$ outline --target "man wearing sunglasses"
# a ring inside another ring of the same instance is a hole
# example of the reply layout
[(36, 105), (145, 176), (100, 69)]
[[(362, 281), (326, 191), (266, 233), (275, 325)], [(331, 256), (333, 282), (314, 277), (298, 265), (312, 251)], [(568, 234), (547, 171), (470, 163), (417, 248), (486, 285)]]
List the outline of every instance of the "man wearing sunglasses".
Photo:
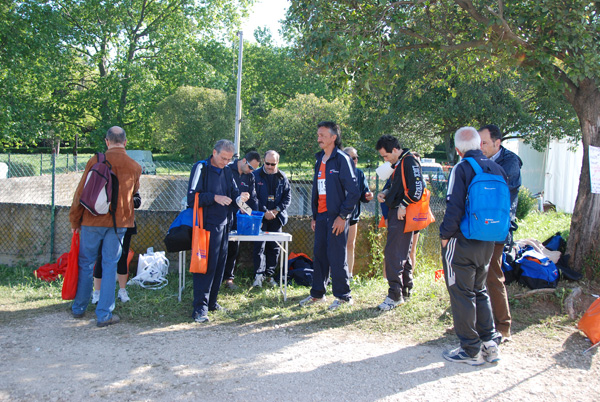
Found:
[[(257, 210), (257, 201), (255, 187), (255, 180), (252, 172), (259, 167), (261, 159), (259, 153), (255, 151), (250, 151), (241, 159), (236, 159), (228, 165), (232, 172), (233, 178), (237, 185), (240, 192), (247, 192), (251, 195), (246, 204), (253, 210)], [(237, 289), (237, 285), (234, 284), (234, 271), (236, 262), (239, 252), (239, 242), (231, 242), (228, 246), (228, 251), (223, 280), (224, 286), (229, 289)], [(233, 208), (231, 208), (229, 222), (230, 226), (228, 231), (237, 230), (237, 212), (239, 209), (236, 204), (232, 203)]]
[[(290, 184), (285, 174), (278, 169), (279, 155), (276, 151), (270, 150), (265, 153), (263, 167), (253, 172), (255, 179), (258, 204), (258, 210), (265, 213), (262, 226), (262, 231), (281, 232), (288, 219), (287, 209), (291, 201), (291, 195)], [(262, 287), (263, 280), (272, 286), (277, 285), (272, 277), (275, 271), (280, 251), (279, 246), (274, 242), (254, 242), (254, 260), (255, 280), (252, 287)]]

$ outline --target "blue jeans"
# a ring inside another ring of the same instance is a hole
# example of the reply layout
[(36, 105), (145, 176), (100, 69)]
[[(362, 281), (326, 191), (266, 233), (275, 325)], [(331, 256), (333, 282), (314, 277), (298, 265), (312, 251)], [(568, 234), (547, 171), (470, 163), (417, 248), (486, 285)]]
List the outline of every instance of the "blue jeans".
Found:
[(102, 253), (102, 265), (103, 279), (96, 311), (97, 322), (110, 321), (115, 305), (116, 271), (118, 262), (121, 256), (121, 243), (127, 228), (117, 228), (117, 235), (113, 227), (104, 227), (82, 226), (80, 235), (79, 266), (79, 271), (77, 291), (72, 307), (72, 312), (77, 315), (85, 312), (90, 301), (93, 284), (93, 270), (99, 253)]

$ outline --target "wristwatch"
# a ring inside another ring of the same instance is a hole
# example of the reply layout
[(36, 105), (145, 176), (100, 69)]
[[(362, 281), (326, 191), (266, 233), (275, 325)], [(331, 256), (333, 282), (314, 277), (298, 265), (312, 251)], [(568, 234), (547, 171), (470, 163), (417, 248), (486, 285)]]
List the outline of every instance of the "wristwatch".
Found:
[(339, 215), (340, 218), (345, 221), (347, 220), (347, 217), (345, 216)]

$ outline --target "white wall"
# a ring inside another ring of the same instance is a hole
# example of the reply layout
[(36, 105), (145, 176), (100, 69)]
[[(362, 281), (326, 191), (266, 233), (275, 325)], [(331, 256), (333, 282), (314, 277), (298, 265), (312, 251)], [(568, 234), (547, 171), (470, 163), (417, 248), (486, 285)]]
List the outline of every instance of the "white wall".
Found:
[(528, 188), (533, 195), (544, 190), (544, 200), (553, 203), (559, 211), (572, 213), (575, 205), (583, 156), (583, 148), (581, 143), (575, 145), (564, 140), (552, 140), (544, 152), (537, 151), (529, 145), (518, 139), (506, 140), (502, 145), (519, 155), (523, 161), (522, 174), (522, 185)]

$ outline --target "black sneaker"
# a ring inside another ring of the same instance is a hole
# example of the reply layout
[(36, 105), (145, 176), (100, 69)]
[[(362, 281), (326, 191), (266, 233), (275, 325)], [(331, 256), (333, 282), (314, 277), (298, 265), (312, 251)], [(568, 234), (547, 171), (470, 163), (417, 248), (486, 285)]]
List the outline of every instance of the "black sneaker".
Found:
[(101, 322), (97, 322), (97, 327), (104, 327), (115, 324), (120, 322), (120, 318), (118, 315), (114, 314), (113, 314), (111, 318), (109, 320)]
[(458, 347), (458, 348), (451, 350), (444, 351), (442, 354), (445, 359), (452, 362), (459, 363), (463, 363), (474, 366), (477, 366), (485, 364), (484, 358), (480, 352), (474, 357), (469, 356), (462, 348), (463, 347)]
[(84, 317), (85, 313), (86, 312), (78, 313), (71, 312), (73, 317), (74, 318), (76, 319), (80, 319)]

